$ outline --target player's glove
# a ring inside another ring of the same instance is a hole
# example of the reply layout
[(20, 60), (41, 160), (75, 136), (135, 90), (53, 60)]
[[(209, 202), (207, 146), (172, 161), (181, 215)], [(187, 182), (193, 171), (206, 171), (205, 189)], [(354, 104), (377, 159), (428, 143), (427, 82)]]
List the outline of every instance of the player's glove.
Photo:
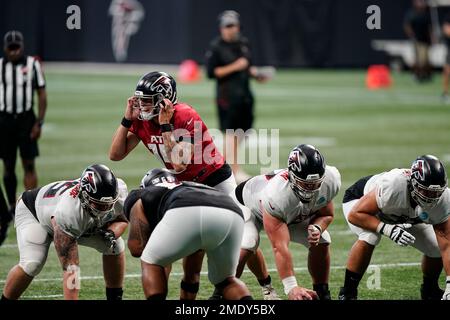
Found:
[(406, 229), (411, 227), (411, 224), (399, 224), (397, 225), (387, 224), (381, 221), (377, 228), (377, 232), (378, 232), (387, 236), (396, 243), (401, 246), (407, 246), (414, 243), (415, 239), (413, 235), (406, 231)]
[(114, 251), (117, 245), (117, 240), (113, 231), (109, 230), (100, 229), (99, 231), (102, 236), (109, 247), (112, 251)]

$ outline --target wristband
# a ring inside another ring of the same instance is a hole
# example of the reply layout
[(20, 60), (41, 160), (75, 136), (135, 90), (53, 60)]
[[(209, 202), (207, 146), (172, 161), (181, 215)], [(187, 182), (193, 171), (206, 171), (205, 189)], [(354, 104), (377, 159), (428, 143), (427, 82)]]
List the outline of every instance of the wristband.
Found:
[(446, 279), (446, 291), (450, 291), (450, 276), (447, 276)]
[(294, 288), (298, 286), (297, 281), (295, 277), (296, 276), (290, 276), (283, 279), (282, 280), (283, 285), (284, 287), (284, 291), (286, 295), (288, 295), (290, 291)]
[(125, 127), (126, 128), (131, 128), (133, 121), (125, 118), (126, 117), (123, 117), (121, 123), (121, 125)]
[(322, 234), (322, 230), (321, 226), (317, 224), (314, 224), (312, 225), (320, 231), (320, 234)]
[(167, 132), (171, 132), (172, 131), (172, 127), (171, 125), (167, 123), (168, 124), (164, 123), (166, 124), (162, 124), (160, 125), (161, 129), (161, 133)]
[(44, 122), (44, 120), (43, 119), (39, 119), (35, 122), (37, 123), (39, 127), (42, 127)]
[(379, 233), (384, 234), (384, 229), (385, 223), (380, 221), (380, 222), (377, 227), (376, 232)]

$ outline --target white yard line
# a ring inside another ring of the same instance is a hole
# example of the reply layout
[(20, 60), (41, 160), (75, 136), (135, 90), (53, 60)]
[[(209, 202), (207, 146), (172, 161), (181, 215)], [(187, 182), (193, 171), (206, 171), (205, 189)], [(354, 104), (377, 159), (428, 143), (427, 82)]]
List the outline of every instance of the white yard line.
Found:
[[(418, 262), (402, 262), (404, 263), (380, 264), (371, 264), (368, 268), (375, 268), (373, 267), (384, 268), (408, 267), (414, 267), (422, 265)], [(62, 278), (37, 278), (32, 281), (35, 282), (47, 282), (62, 281)], [(80, 280), (98, 280), (103, 279), (103, 276), (82, 276)], [(140, 272), (135, 274), (126, 274), (124, 278), (141, 278)], [(345, 266), (331, 266), (331, 270), (336, 270), (345, 269)], [(296, 271), (307, 271), (307, 267), (299, 267), (293, 269)], [(174, 276), (181, 276), (184, 274), (180, 272), (172, 272), (171, 275)], [(278, 270), (275, 268), (271, 268), (267, 270), (270, 272), (275, 272)], [(205, 272), (201, 272), (201, 275), (207, 275), (207, 272), (203, 271)], [(244, 270), (244, 273), (249, 273), (249, 270)], [(0, 280), (0, 283), (5, 283), (5, 280)]]
[(63, 295), (59, 294), (55, 294), (57, 295), (38, 295), (28, 296), (24, 296), (21, 298), (30, 299), (34, 299), (51, 298), (56, 298), (63, 297)]

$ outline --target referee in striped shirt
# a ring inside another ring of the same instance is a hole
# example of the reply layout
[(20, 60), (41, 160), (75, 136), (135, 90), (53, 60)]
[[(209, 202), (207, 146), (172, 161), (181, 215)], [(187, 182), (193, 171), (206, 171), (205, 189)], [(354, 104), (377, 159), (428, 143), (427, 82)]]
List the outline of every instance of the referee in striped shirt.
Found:
[[(24, 55), (24, 42), (22, 34), (18, 31), (8, 31), (4, 37), (4, 48), (5, 56), (0, 59), (0, 157), (3, 161), (4, 167), (4, 173), (3, 180), (10, 209), (10, 217), (0, 217), (1, 226), (0, 235), (6, 232), (7, 225), (14, 211), (16, 199), (17, 180), (15, 170), (17, 155), (17, 149), (19, 149), (24, 171), (24, 186), (26, 190), (37, 187), (37, 176), (35, 168), (35, 158), (39, 154), (37, 141), (40, 137), (47, 104), (44, 76), (39, 62), (33, 57)], [(37, 91), (38, 99), (38, 116), (36, 117), (33, 109), (34, 91)]]

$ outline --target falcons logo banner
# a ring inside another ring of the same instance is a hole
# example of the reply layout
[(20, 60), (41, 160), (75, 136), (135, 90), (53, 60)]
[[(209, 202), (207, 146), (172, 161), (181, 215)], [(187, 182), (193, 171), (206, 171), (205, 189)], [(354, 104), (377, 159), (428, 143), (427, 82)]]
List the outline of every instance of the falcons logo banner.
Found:
[(87, 171), (81, 180), (81, 188), (85, 190), (90, 193), (96, 193), (97, 191), (97, 187), (95, 181), (94, 172), (90, 171)]
[(141, 21), (144, 19), (145, 11), (141, 3), (136, 0), (113, 0), (109, 8), (109, 13), (112, 17), (112, 43), (113, 53), (116, 61), (121, 62), (126, 61), (128, 52), (129, 43), (131, 36), (137, 33), (140, 27)]
[(425, 179), (424, 166), (424, 161), (422, 160), (418, 160), (413, 163), (412, 168), (411, 175), (415, 177), (417, 180), (422, 181)]

